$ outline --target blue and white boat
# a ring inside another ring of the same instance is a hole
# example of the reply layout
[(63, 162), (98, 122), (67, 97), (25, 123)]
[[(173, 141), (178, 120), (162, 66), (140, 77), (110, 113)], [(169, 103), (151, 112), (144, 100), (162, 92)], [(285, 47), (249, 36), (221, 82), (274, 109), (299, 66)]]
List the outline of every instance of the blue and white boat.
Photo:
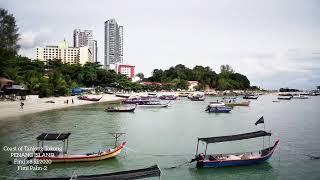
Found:
[[(270, 146), (270, 140), (271, 132), (261, 131), (252, 132), (241, 134), (225, 136), (214, 137), (198, 138), (197, 149), (195, 158), (191, 161), (196, 161), (196, 168), (207, 168), (211, 167), (216, 168), (220, 167), (235, 166), (251, 165), (265, 162), (271, 157), (276, 148), (279, 143), (279, 140), (276, 141), (273, 146)], [(269, 145), (268, 147), (256, 152), (237, 153), (219, 154), (207, 154), (207, 150), (208, 144), (212, 143), (216, 143), (230, 141), (235, 141), (239, 140), (255, 138), (259, 137), (263, 137), (265, 136), (269, 136)], [(205, 142), (206, 146), (205, 153), (198, 154), (199, 144), (200, 141)]]
[(221, 102), (211, 102), (207, 107), (205, 111), (209, 112), (210, 113), (228, 113), (234, 108), (226, 106), (225, 105), (225, 104)]

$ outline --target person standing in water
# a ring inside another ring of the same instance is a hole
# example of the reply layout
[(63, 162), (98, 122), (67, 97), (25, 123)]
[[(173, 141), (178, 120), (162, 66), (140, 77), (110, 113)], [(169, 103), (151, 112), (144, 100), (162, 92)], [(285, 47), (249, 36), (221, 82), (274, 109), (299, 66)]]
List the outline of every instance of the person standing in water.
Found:
[(24, 103), (21, 101), (20, 105), (21, 109), (23, 109)]

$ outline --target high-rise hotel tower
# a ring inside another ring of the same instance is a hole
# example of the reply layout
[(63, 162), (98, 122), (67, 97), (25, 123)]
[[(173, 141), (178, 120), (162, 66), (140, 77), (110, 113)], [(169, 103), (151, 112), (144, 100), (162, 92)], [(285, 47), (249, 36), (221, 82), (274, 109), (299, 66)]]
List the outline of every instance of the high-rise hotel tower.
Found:
[(87, 30), (75, 29), (73, 33), (73, 46), (76, 47), (83, 47), (87, 46), (91, 52), (92, 56), (92, 58), (93, 62), (97, 62), (97, 41), (95, 40), (93, 40), (93, 34), (92, 30)]
[(123, 26), (118, 25), (118, 23), (114, 20), (116, 19), (110, 19), (105, 22), (105, 54), (104, 52), (105, 58), (104, 63), (107, 69), (116, 69), (116, 64), (123, 63)]

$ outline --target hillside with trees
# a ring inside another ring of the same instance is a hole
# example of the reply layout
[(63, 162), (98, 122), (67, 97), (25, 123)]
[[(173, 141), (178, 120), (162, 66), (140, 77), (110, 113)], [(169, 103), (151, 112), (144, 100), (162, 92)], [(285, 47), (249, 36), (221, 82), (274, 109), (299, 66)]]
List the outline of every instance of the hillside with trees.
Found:
[(151, 76), (146, 80), (153, 82), (160, 82), (164, 83), (175, 84), (177, 88), (186, 89), (188, 85), (187, 81), (198, 81), (199, 83), (198, 89), (201, 90), (205, 89), (207, 87), (214, 88), (220, 90), (248, 89), (250, 88), (250, 82), (246, 76), (239, 73), (234, 72), (231, 66), (227, 65), (222, 65), (220, 69), (220, 73), (218, 74), (209, 67), (197, 66), (191, 69), (181, 64), (177, 65), (166, 70), (158, 69), (154, 69)]

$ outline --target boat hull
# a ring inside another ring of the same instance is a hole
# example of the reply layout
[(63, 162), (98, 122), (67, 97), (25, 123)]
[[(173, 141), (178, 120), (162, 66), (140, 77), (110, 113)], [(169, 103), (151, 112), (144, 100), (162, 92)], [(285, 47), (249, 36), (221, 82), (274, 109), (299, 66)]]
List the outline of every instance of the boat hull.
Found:
[(228, 113), (233, 109), (229, 108), (231, 109), (218, 109), (212, 108), (206, 111), (209, 113)]
[(98, 100), (99, 102), (102, 97), (100, 98), (95, 98), (81, 97), (82, 96), (78, 97), (80, 100), (93, 101), (97, 102)]
[(135, 108), (131, 109), (107, 109), (104, 111), (109, 112), (134, 112), (135, 110)]
[(244, 96), (243, 99), (258, 99), (258, 96)]
[(86, 155), (64, 155), (53, 157), (39, 157), (35, 159), (44, 160), (51, 160), (53, 164), (54, 163), (66, 163), (79, 162), (83, 162), (96, 161), (109, 159), (114, 158), (123, 150), (126, 145), (126, 142), (122, 143), (122, 144), (112, 151), (108, 152), (107, 151), (99, 153), (100, 154)]
[(196, 167), (199, 168), (216, 168), (221, 167), (240, 166), (244, 166), (257, 164), (265, 162), (271, 157), (279, 142), (279, 140), (277, 140), (274, 145), (274, 146), (269, 148), (270, 150), (267, 154), (258, 158), (247, 159), (239, 160), (212, 160), (214, 161), (206, 160), (198, 160), (196, 164)]
[(145, 105), (139, 105), (139, 107), (152, 108), (164, 108), (168, 107), (168, 104), (158, 105), (149, 105), (143, 104)]
[(225, 106), (233, 107), (236, 106), (249, 106), (250, 104), (250, 102), (244, 102), (240, 103), (225, 103)]

